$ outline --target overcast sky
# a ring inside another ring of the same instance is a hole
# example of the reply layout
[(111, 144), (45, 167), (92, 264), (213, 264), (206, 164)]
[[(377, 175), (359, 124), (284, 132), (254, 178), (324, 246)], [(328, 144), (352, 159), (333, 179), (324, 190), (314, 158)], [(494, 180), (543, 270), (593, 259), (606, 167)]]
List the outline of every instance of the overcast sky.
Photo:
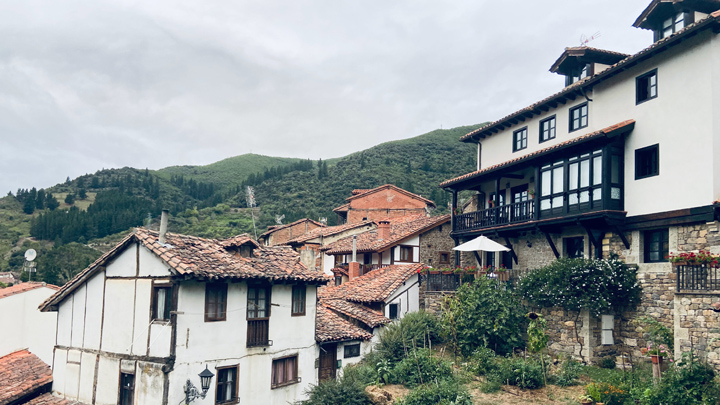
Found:
[(104, 168), (129, 166), (156, 169), (172, 165), (199, 165), (246, 153), (317, 159), (342, 156), (387, 141), (411, 137), (434, 130), (495, 120), (562, 89), (563, 78), (547, 71), (566, 46), (579, 46), (581, 35), (601, 34), (589, 45), (633, 54), (651, 43), (652, 33), (630, 26), (650, 0), (554, 0), (492, 1), (363, 0), (153, 1), (44, 1), (0, 1), (0, 191), (47, 186)]

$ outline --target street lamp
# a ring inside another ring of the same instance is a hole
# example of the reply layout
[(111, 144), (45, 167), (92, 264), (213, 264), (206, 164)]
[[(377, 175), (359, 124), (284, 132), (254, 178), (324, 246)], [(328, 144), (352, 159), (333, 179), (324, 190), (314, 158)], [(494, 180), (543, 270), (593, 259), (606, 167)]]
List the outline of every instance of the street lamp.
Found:
[(215, 376), (210, 370), (209, 371), (206, 364), (206, 369), (202, 371), (199, 375), (201, 382), (201, 386), (202, 392), (198, 391), (198, 390), (191, 381), (190, 379), (187, 380), (184, 388), (185, 398), (185, 404), (188, 404), (195, 400), (199, 398), (204, 399), (210, 387), (211, 379)]

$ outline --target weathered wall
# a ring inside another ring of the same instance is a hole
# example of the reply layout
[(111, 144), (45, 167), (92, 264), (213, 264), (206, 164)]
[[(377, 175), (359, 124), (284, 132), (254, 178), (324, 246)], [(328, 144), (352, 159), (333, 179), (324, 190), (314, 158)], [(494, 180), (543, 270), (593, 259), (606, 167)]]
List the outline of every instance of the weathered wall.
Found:
[(266, 236), (267, 245), (272, 246), (278, 245), (300, 236), (314, 229), (322, 227), (313, 221), (305, 220), (293, 225), (284, 227)]
[[(446, 223), (438, 226), (424, 233), (420, 234), (420, 239), (419, 243), (420, 247), (419, 258), (419, 262), (423, 263), (431, 267), (442, 267), (448, 265), (454, 265), (454, 254), (452, 249), (454, 246), (454, 242), (449, 236), (451, 229), (449, 221)], [(444, 264), (440, 262), (440, 252), (448, 253), (449, 263)]]
[(720, 293), (707, 293), (705, 294), (677, 294), (675, 300), (677, 310), (675, 314), (676, 318), (675, 336), (676, 354), (693, 350), (702, 358), (706, 359), (716, 370), (720, 370), (720, 315), (709, 308), (710, 304), (720, 301)]
[(347, 213), (347, 223), (355, 223), (367, 220), (377, 221), (383, 219), (397, 217), (414, 214), (425, 214), (426, 202), (417, 198), (399, 192), (391, 188), (386, 188), (367, 195), (350, 201), (350, 206)]

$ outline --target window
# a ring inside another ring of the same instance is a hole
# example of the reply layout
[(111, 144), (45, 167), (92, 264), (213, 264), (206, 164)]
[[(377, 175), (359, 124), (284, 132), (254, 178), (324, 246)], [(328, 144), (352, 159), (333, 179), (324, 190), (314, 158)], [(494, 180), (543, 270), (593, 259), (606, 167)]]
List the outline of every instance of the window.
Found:
[(297, 355), (273, 360), (272, 365), (272, 379), (271, 388), (275, 388), (299, 382), (298, 381)]
[(335, 286), (338, 286), (342, 284), (342, 276), (335, 276)]
[(551, 117), (546, 119), (540, 122), (540, 137), (539, 142), (544, 142), (555, 138), (556, 134), (556, 116)]
[(657, 262), (662, 262), (667, 261), (666, 257), (669, 253), (668, 235), (669, 233), (668, 229), (659, 229), (661, 230), (644, 231), (644, 262), (648, 263)]
[(439, 260), (439, 264), (449, 264), (450, 262), (450, 253), (448, 252), (440, 252), (439, 254), (440, 258)]
[(659, 175), (659, 144), (635, 150), (635, 178), (636, 180), (648, 177)]
[(238, 390), (238, 366), (231, 366), (217, 369), (216, 401), (217, 404), (224, 403), (232, 403), (237, 402), (238, 398), (237, 392)]
[(389, 314), (388, 318), (391, 319), (398, 319), (400, 308), (400, 304), (398, 303), (391, 303), (389, 306)]
[(694, 14), (691, 12), (680, 12), (663, 20), (661, 27), (656, 33), (656, 41), (660, 39), (668, 37), (673, 34), (681, 30), (690, 24), (694, 23)]
[(269, 327), (270, 305), (270, 288), (265, 286), (249, 286), (247, 300), (247, 320), (248, 322), (246, 347), (266, 346), (269, 342)]
[(566, 86), (568, 86), (590, 76), (594, 74), (594, 65), (589, 63), (577, 68), (572, 71), (570, 75), (566, 76)]
[(501, 206), (505, 205), (505, 202), (506, 190), (499, 190), (498, 197), (497, 199), (495, 191), (489, 194), (488, 204), (488, 208), (492, 205), (497, 206)]
[(495, 252), (486, 252), (486, 257), (485, 266), (491, 269), (494, 269), (495, 267)]
[(154, 286), (152, 300), (153, 300), (152, 311), (152, 320), (170, 320), (171, 296), (171, 287), (167, 286)]
[(513, 135), (513, 152), (515, 152), (527, 148), (527, 127), (521, 129), (514, 132)]
[(588, 126), (588, 105), (589, 104), (585, 103), (570, 109), (570, 114), (569, 131), (571, 132)]
[(584, 258), (584, 237), (570, 237), (570, 238), (564, 238), (565, 256), (568, 258)]
[(120, 396), (119, 405), (132, 405), (134, 398), (134, 381), (135, 377), (134, 374), (124, 373), (120, 373)]
[(403, 262), (414, 262), (413, 251), (413, 247), (409, 246), (400, 246), (400, 261)]
[(657, 97), (657, 69), (636, 78), (636, 103), (639, 104), (643, 102)]
[(306, 285), (297, 285), (292, 287), (292, 309), (291, 316), (300, 316), (305, 315), (306, 293)]
[(220, 321), (224, 321), (226, 318), (227, 296), (227, 284), (223, 283), (206, 283), (205, 304), (205, 322)]
[(358, 343), (359, 344), (345, 345), (344, 348), (344, 358), (348, 358), (359, 357), (360, 355), (360, 344)]

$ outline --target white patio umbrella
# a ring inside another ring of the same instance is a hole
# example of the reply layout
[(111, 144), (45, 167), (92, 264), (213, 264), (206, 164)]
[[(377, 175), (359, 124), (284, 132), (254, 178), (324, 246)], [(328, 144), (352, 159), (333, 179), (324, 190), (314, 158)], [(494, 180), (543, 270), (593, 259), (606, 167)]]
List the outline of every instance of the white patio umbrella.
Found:
[(468, 252), (473, 251), (488, 251), (493, 252), (506, 251), (510, 251), (510, 249), (498, 243), (493, 241), (485, 236), (480, 236), (476, 238), (453, 248), (453, 250), (464, 251)]

